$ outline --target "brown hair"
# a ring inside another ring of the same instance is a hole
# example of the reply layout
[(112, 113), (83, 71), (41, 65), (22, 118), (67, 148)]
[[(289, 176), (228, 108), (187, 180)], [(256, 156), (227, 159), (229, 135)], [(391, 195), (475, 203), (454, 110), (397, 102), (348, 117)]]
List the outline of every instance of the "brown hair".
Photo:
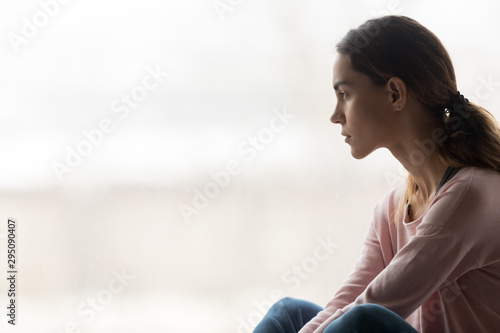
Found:
[[(447, 165), (455, 167), (473, 166), (489, 168), (500, 172), (500, 129), (494, 117), (484, 108), (460, 98), (458, 93), (454, 69), (448, 52), (435, 34), (413, 19), (403, 16), (386, 16), (369, 20), (357, 28), (350, 30), (337, 45), (337, 53), (349, 55), (353, 69), (366, 75), (377, 85), (385, 85), (391, 77), (398, 77), (404, 81), (407, 87), (420, 102), (424, 106), (439, 119), (440, 129), (445, 139), (435, 143), (440, 157)], [(408, 174), (406, 188), (398, 209), (393, 213), (400, 215), (409, 199), (418, 191), (418, 186), (412, 176)]]

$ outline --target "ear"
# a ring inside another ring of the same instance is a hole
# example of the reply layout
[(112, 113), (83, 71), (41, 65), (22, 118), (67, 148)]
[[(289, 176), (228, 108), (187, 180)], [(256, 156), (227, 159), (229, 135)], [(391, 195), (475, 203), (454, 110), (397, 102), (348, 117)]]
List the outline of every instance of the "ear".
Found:
[(397, 77), (391, 77), (386, 84), (386, 88), (388, 92), (389, 103), (391, 103), (394, 111), (400, 111), (404, 109), (406, 105), (407, 97), (407, 91), (406, 86), (403, 80)]

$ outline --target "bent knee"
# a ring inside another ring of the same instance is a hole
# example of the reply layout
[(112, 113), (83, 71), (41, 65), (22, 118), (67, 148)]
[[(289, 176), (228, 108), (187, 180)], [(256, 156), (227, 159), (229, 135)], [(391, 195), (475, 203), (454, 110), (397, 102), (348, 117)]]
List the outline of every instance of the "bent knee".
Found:
[(294, 298), (290, 297), (284, 297), (275, 303), (273, 306), (285, 308), (286, 309), (292, 307), (296, 304), (298, 300)]
[(344, 316), (347, 316), (352, 319), (360, 320), (365, 321), (369, 321), (373, 319), (378, 317), (381, 312), (387, 311), (387, 309), (380, 305), (376, 304), (361, 304), (354, 307), (345, 313)]

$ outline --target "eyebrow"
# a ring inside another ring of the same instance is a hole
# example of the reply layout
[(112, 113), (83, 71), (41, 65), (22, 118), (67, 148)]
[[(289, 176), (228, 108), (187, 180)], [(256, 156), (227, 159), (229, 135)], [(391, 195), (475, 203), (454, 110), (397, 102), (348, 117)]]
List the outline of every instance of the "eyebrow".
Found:
[(340, 82), (336, 82), (333, 87), (334, 87), (335, 92), (336, 91), (338, 90), (340, 85), (346, 85), (350, 84), (346, 81), (338, 81)]

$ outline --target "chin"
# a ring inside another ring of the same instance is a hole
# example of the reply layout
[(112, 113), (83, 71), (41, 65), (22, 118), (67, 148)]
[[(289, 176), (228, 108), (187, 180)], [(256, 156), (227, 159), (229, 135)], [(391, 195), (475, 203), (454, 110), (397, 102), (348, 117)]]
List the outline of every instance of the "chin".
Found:
[(358, 159), (358, 160), (363, 159), (369, 155), (370, 155), (373, 150), (363, 150), (355, 149), (351, 147), (351, 154), (353, 158)]

